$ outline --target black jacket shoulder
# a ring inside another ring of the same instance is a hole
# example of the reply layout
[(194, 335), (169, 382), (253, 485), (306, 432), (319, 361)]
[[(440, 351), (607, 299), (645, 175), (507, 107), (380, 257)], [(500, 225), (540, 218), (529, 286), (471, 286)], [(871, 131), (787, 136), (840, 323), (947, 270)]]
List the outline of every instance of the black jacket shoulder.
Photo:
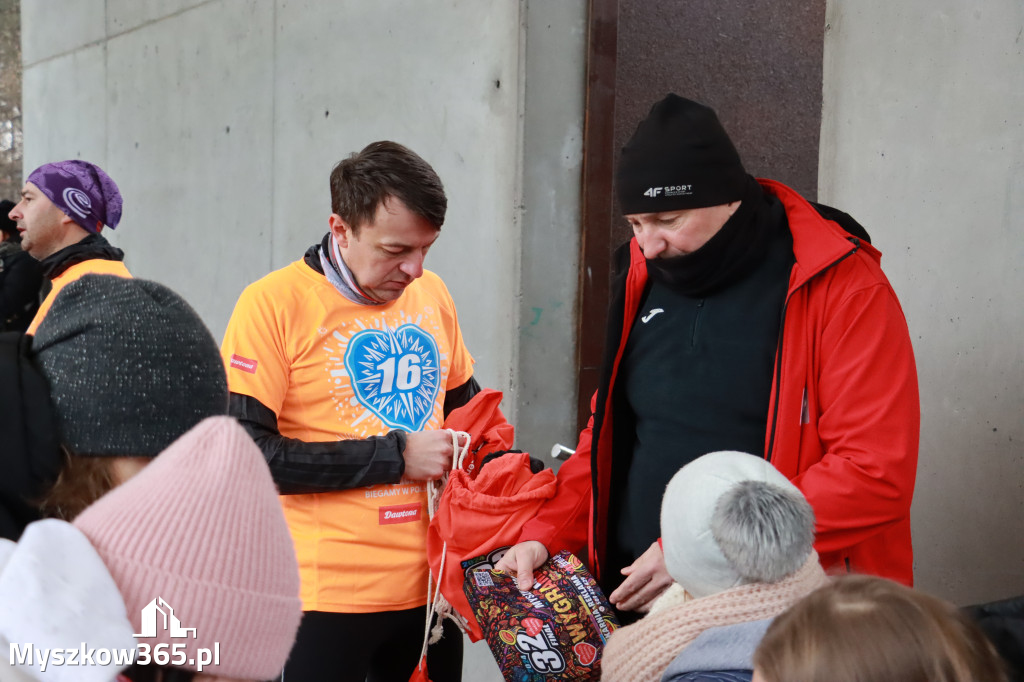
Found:
[(855, 237), (870, 244), (871, 240), (870, 235), (863, 226), (850, 215), (836, 208), (813, 202), (809, 202), (814, 209), (824, 218), (831, 220), (839, 224), (846, 232)]

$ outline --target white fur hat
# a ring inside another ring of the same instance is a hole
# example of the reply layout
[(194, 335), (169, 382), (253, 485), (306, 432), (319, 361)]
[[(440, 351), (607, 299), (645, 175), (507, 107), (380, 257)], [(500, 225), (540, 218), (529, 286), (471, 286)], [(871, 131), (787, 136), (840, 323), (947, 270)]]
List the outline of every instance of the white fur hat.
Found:
[(777, 582), (799, 569), (812, 551), (814, 535), (814, 514), (802, 493), (766, 460), (742, 452), (723, 451), (704, 455), (682, 468), (668, 484), (662, 503), (661, 528), (665, 560), (669, 574), (696, 599), (740, 585), (755, 582)]

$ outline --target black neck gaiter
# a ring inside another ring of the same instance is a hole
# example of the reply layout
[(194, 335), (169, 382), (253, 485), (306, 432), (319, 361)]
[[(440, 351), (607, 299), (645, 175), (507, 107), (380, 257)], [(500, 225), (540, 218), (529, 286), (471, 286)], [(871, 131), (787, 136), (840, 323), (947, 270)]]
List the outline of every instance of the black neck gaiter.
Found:
[(104, 237), (97, 233), (90, 233), (85, 238), (54, 253), (40, 261), (43, 276), (48, 279), (54, 279), (74, 265), (89, 260), (124, 261), (124, 251), (110, 244)]
[(692, 253), (667, 259), (647, 259), (647, 266), (650, 277), (689, 297), (702, 298), (722, 289), (748, 275), (763, 258), (774, 233), (773, 227), (772, 205), (755, 179), (749, 175), (740, 207), (708, 242)]

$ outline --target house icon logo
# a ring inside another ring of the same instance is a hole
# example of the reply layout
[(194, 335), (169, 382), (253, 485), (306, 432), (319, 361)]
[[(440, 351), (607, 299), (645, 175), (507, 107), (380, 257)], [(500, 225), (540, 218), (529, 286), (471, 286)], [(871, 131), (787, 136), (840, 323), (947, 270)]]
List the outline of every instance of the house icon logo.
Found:
[(166, 630), (171, 638), (186, 638), (190, 634), (193, 639), (197, 638), (196, 628), (183, 628), (180, 621), (174, 614), (173, 608), (164, 600), (158, 596), (142, 609), (141, 614), (142, 632), (132, 634), (137, 638), (151, 638), (157, 636), (158, 629)]

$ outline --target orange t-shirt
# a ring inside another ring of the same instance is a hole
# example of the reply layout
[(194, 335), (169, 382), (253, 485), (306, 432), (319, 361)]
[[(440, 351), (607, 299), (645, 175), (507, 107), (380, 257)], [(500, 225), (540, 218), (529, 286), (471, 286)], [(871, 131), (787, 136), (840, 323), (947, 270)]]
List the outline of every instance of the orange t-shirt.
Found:
[(52, 280), (52, 289), (43, 300), (26, 333), (34, 335), (39, 325), (49, 310), (56, 296), (63, 287), (87, 274), (113, 275), (125, 278), (133, 278), (123, 262), (103, 259), (90, 259), (71, 266)]
[[(299, 260), (257, 281), (244, 290), (228, 324), (222, 349), (230, 391), (253, 397), (277, 414), (280, 434), (309, 442), (368, 438), (396, 429), (415, 431), (441, 428), (446, 388), (463, 385), (472, 375), (473, 360), (464, 345), (452, 299), (440, 277), (428, 271), (408, 286), (399, 299), (380, 306), (363, 306), (348, 301), (321, 275)], [(423, 483), (406, 481), (327, 493), (280, 496), (301, 567), (303, 609), (333, 612), (374, 612), (413, 608), (426, 604), (426, 491)]]

